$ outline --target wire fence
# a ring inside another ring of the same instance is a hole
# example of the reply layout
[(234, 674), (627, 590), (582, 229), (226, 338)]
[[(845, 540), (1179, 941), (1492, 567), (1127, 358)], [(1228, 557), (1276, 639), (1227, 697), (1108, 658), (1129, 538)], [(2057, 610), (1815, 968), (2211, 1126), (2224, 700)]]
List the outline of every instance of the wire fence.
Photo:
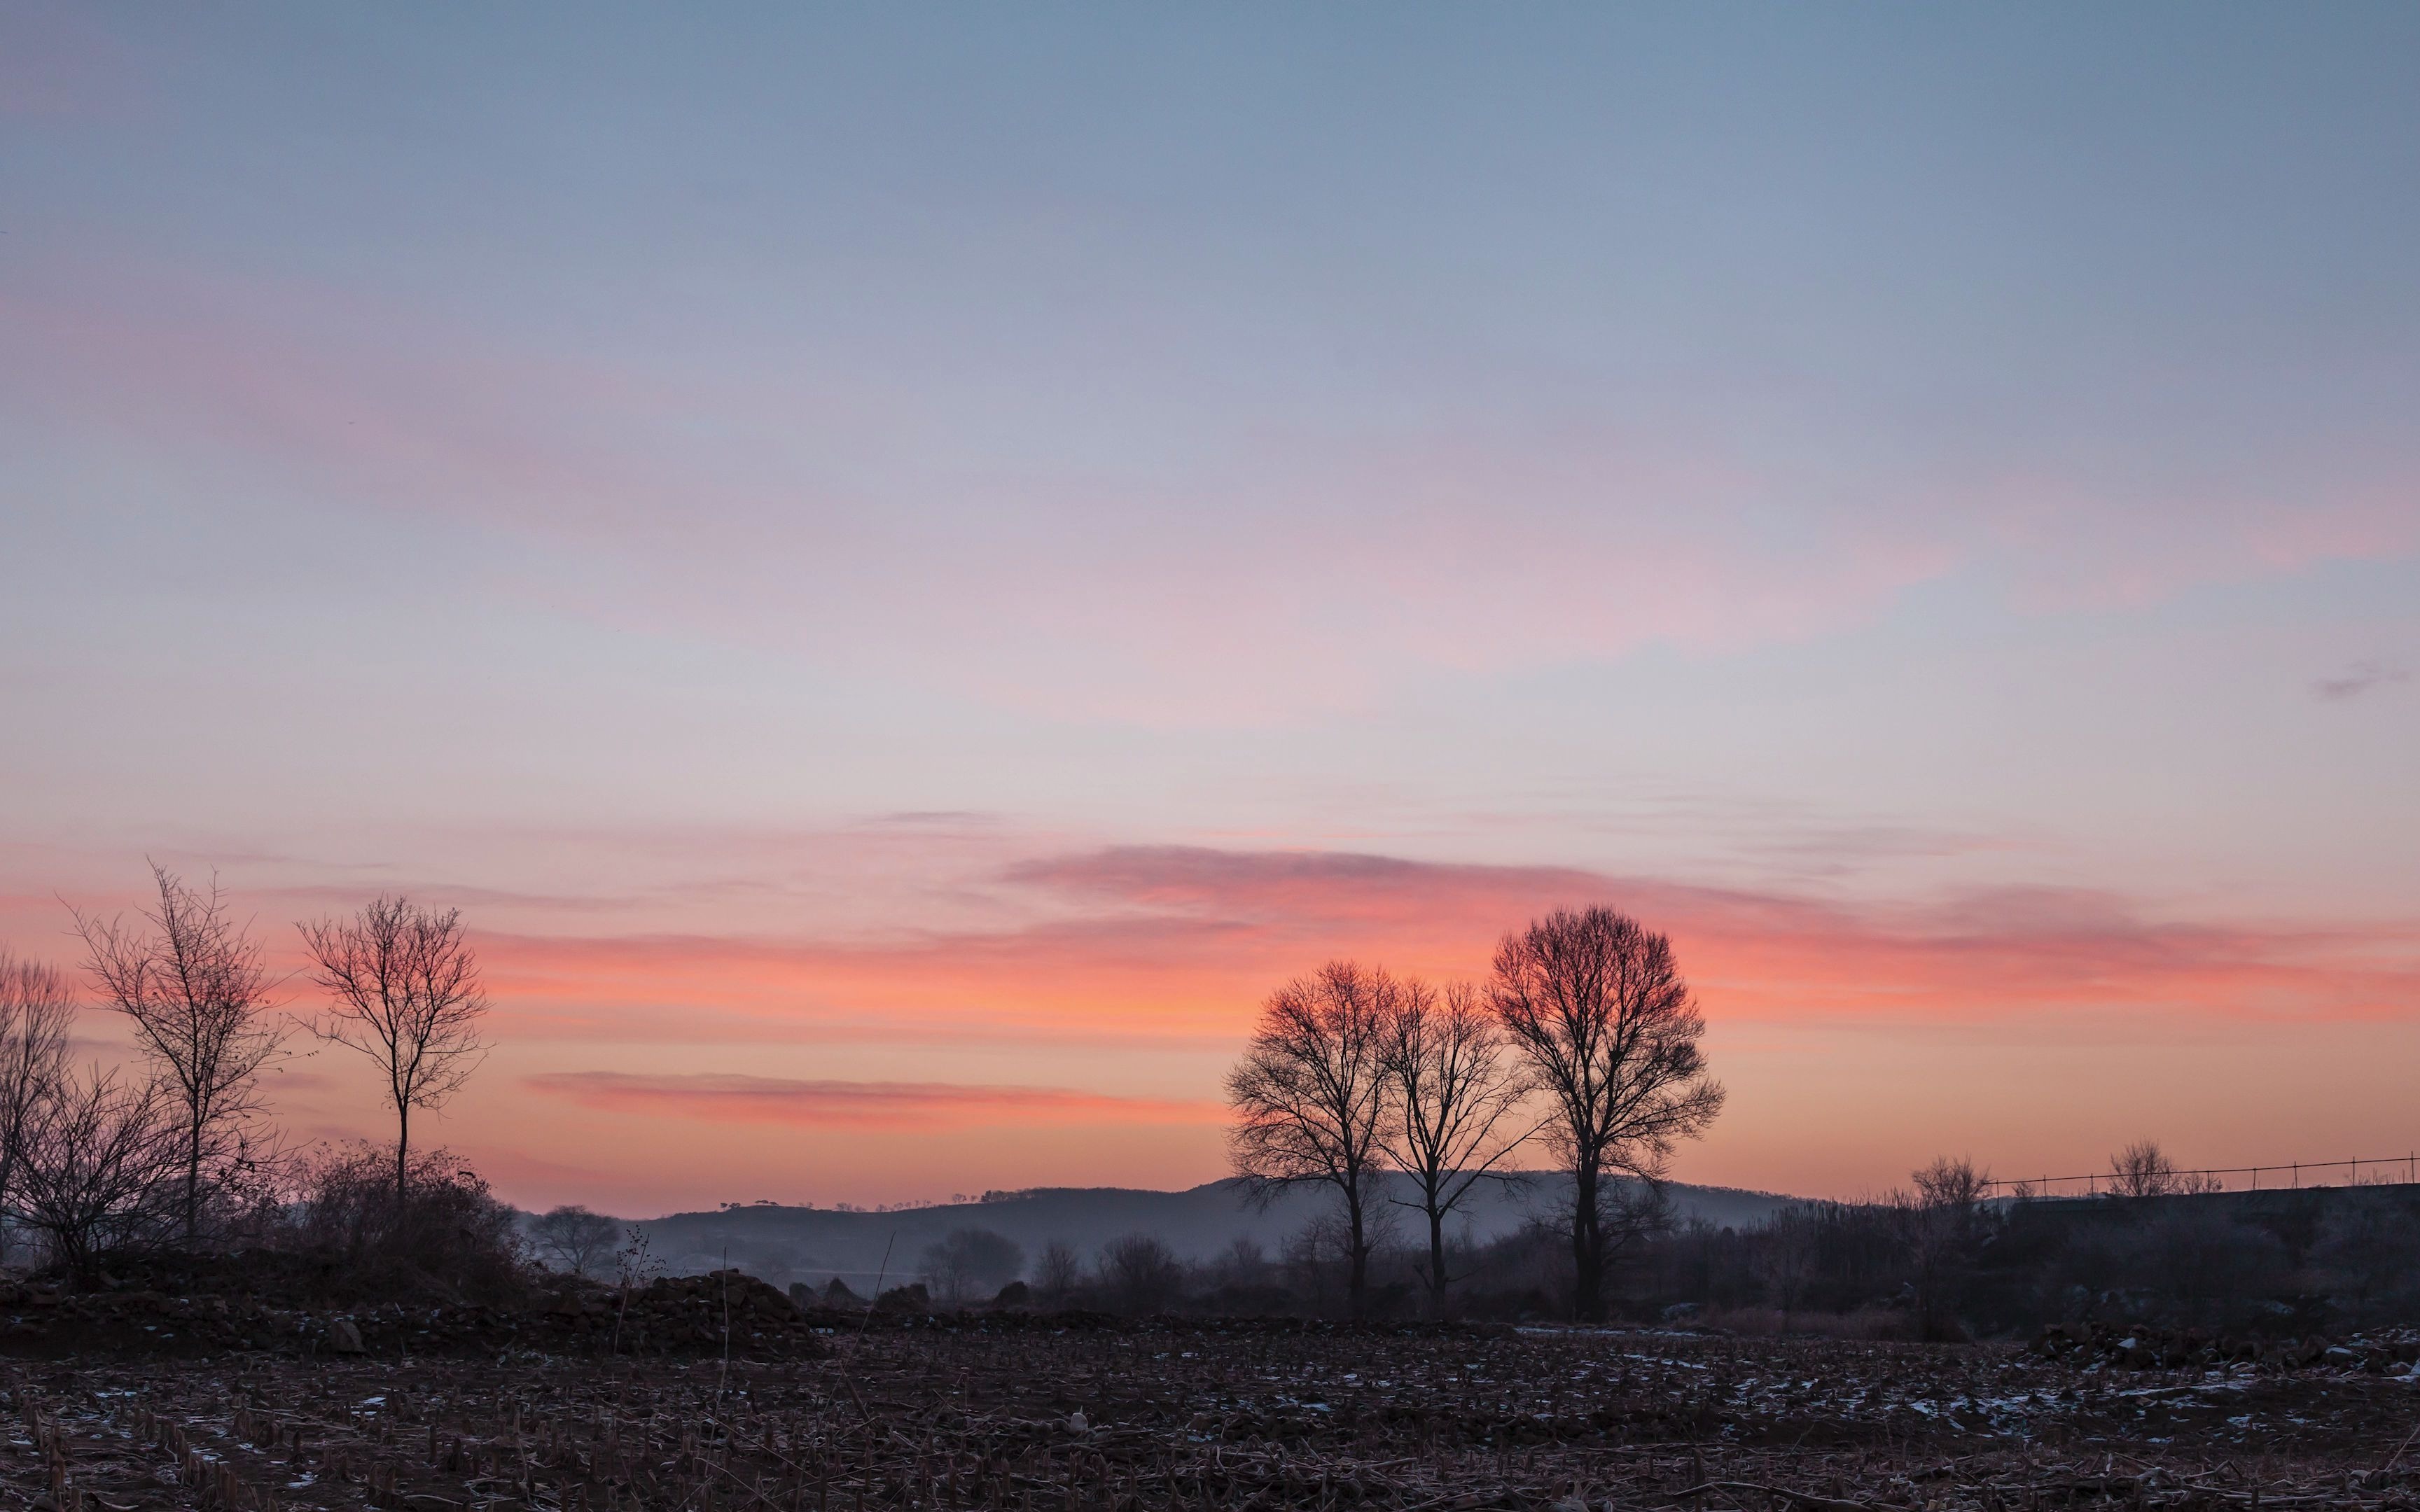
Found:
[(1985, 1186), (1993, 1194), (2015, 1198), (2204, 1193), (2412, 1183), (2420, 1180), (2420, 1151), (2398, 1157), (2365, 1157), (2329, 1162), (2298, 1162), (2241, 1167), (2164, 1169), (2149, 1173), (2094, 1172), (2070, 1176), (2044, 1176), (1990, 1180)]

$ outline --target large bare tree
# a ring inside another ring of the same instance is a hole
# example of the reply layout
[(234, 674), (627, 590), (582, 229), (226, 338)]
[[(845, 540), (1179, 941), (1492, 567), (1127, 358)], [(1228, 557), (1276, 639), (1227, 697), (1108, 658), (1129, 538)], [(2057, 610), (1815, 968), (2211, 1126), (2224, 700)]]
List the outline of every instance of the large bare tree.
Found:
[(1433, 1316), (1443, 1318), (1448, 1282), (1445, 1238), (1446, 1221), (1481, 1180), (1515, 1180), (1499, 1169), (1531, 1130), (1513, 1125), (1530, 1087), (1521, 1063), (1506, 1054), (1507, 1045), (1480, 992), (1468, 983), (1450, 983), (1441, 994), (1424, 982), (1408, 980), (1384, 1029), (1379, 1059), (1392, 1084), (1390, 1134), (1384, 1147), (1387, 1157), (1410, 1178), (1427, 1225), (1428, 1255), (1425, 1276)]
[(1391, 1087), (1383, 1061), (1387, 1031), (1404, 991), (1382, 970), (1336, 961), (1272, 994), (1242, 1058), (1227, 1078), (1228, 1097), (1238, 1119), (1230, 1136), (1232, 1165), (1255, 1200), (1266, 1202), (1281, 1190), (1299, 1185), (1325, 1185), (1335, 1189), (1344, 1219), (1349, 1307), (1357, 1318), (1363, 1310), (1372, 1235), (1368, 1208), (1383, 1166)]
[(16, 958), (0, 948), (0, 1210), (14, 1202), (32, 1125), (43, 1103), (66, 1079), (69, 1032), (77, 1008), (67, 978), (52, 966)]
[(386, 1081), (386, 1100), (396, 1114), (396, 1196), (399, 1210), (409, 1195), (409, 1132), (414, 1109), (436, 1110), (460, 1089), (489, 1049), (478, 1031), (489, 1004), (458, 909), (435, 910), (396, 895), (381, 895), (350, 918), (299, 925), (315, 967), (316, 980), (331, 997), (331, 1011), (315, 1028), (322, 1038), (353, 1049), (373, 1061)]
[(1489, 993), (1496, 1014), (1554, 1105), (1546, 1135), (1573, 1171), (1572, 1252), (1575, 1269), (1575, 1311), (1583, 1319), (1602, 1319), (1604, 1278), (1621, 1220), (1621, 1175), (1658, 1184), (1677, 1141), (1700, 1134), (1720, 1112), (1726, 1093), (1711, 1077), (1698, 1043), (1705, 1027), (1666, 936), (1614, 910), (1599, 906), (1578, 911), (1559, 910), (1502, 939)]
[(155, 862), (156, 910), (141, 911), (139, 924), (73, 913), (75, 927), (86, 949), (86, 967), (106, 1003), (132, 1024), (136, 1046), (180, 1102), (183, 1180), (178, 1212), (183, 1238), (190, 1243), (199, 1238), (206, 1183), (220, 1165), (240, 1158), (243, 1126), (261, 1111), (259, 1073), (278, 1054), (287, 1027), (275, 1014), (262, 949), (230, 915), (214, 876), (206, 890), (193, 888)]

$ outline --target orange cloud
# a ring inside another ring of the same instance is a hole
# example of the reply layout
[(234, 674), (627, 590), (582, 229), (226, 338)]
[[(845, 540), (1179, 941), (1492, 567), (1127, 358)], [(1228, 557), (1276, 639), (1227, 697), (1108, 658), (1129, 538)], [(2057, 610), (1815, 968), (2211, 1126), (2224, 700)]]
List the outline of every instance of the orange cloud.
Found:
[(2159, 919), (2120, 897), (2075, 889), (2002, 889), (1917, 907), (1863, 904), (1549, 868), (1434, 864), (1376, 856), (1154, 847), (1110, 849), (1017, 864), (996, 886), (1035, 896), (1063, 916), (1020, 927), (940, 930), (861, 941), (790, 941), (692, 935), (611, 939), (507, 935), (489, 942), (495, 987), (529, 1028), (559, 1034), (889, 1041), (950, 1039), (1209, 1045), (1233, 1040), (1269, 988), (1333, 955), (1355, 955), (1433, 975), (1480, 975), (1501, 933), (1555, 906), (1605, 902), (1670, 932), (1711, 1014), (1752, 1021), (1973, 1021), (2090, 1009), (2325, 1019), (2396, 1017), (2420, 1008), (2420, 930), (2408, 923), (2317, 926)]
[(732, 1073), (650, 1075), (591, 1071), (540, 1073), (523, 1078), (523, 1086), (598, 1111), (675, 1117), (700, 1120), (826, 1128), (920, 1128), (1001, 1123), (1027, 1125), (1062, 1123), (1218, 1122), (1226, 1115), (1216, 1103), (1115, 1096), (1061, 1088), (773, 1078)]

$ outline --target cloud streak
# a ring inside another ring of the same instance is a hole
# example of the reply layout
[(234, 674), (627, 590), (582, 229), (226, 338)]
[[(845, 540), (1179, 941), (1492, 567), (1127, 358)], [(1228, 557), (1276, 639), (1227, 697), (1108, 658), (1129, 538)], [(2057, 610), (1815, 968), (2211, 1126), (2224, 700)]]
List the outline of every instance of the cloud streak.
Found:
[(1225, 1116), (1217, 1103), (1120, 1096), (1062, 1088), (941, 1083), (776, 1078), (736, 1073), (649, 1074), (585, 1071), (538, 1073), (522, 1079), (526, 1088), (593, 1110), (716, 1122), (832, 1129), (925, 1129), (986, 1125), (1215, 1123)]
[(2408, 669), (2369, 661), (2355, 662), (2338, 675), (2315, 680), (2311, 688), (2319, 699), (2331, 702), (2344, 702), (2359, 698), (2383, 686), (2405, 684), (2411, 681), (2412, 673)]
[(532, 1026), (576, 1038), (678, 1031), (683, 1038), (1195, 1045), (1233, 1043), (1270, 988), (1334, 955), (1354, 955), (1438, 976), (1481, 974), (1500, 935), (1552, 907), (1606, 902), (1671, 933), (1711, 1014), (1740, 1022), (1978, 1022), (2102, 1010), (2319, 1020), (2396, 1017), (2420, 1011), (2420, 928), (2408, 921), (2319, 925), (2160, 918), (2142, 903), (2102, 891), (2043, 887), (1976, 890), (1927, 904), (1858, 903), (1776, 891), (1715, 887), (1564, 868), (1430, 863), (1373, 854), (1110, 847), (1012, 865), (994, 886), (1035, 897), (1063, 916), (1012, 928), (941, 929), (846, 942), (683, 935), (642, 938), (499, 937), (488, 943), (498, 991)]

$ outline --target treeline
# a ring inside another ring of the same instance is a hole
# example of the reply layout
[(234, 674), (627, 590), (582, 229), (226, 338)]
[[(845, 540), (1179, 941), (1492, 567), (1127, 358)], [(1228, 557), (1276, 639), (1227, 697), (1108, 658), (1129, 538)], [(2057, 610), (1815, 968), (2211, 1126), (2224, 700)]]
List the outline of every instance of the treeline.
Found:
[(2054, 1322), (2103, 1322), (2220, 1334), (2298, 1334), (2420, 1322), (2420, 1189), (2387, 1184), (2228, 1193), (2174, 1169), (2148, 1141), (2113, 1161), (2113, 1190), (2095, 1197), (1981, 1199), (1979, 1179), (1968, 1162), (1940, 1161), (1917, 1175), (1915, 1188), (1874, 1202), (1800, 1204), (1747, 1229), (1684, 1226), (1645, 1248), (1631, 1285), (1638, 1297), (1736, 1331), (1807, 1330), (1940, 1339), (2027, 1334)]
[[(2051, 1323), (2100, 1322), (2243, 1335), (2288, 1335), (2420, 1322), (2420, 1190), (2405, 1184), (2224, 1194), (2176, 1169), (2147, 1141), (2114, 1158), (2110, 1194), (2084, 1198), (1988, 1198), (1989, 1179), (1968, 1161), (1942, 1159), (1913, 1174), (1909, 1186), (1870, 1201), (1794, 1203), (1745, 1227), (1675, 1220), (1650, 1186), (1632, 1184), (1630, 1242), (1604, 1277), (1601, 1299), (1608, 1319), (1760, 1334), (1797, 1333), (1931, 1341), (2027, 1335)], [(1156, 1236), (1135, 1233), (1086, 1254), (1057, 1241), (1031, 1255), (1001, 1234), (970, 1226), (926, 1248), (908, 1280), (866, 1299), (840, 1282), (791, 1288), (801, 1302), (918, 1312), (998, 1309), (1408, 1321), (1432, 1316), (1428, 1244), (1380, 1220), (1354, 1297), (1353, 1242), (1340, 1212), (1310, 1222), (1273, 1251), (1242, 1235), (1211, 1258), (1185, 1260)], [(1550, 1207), (1546, 1216), (1484, 1242), (1446, 1242), (1452, 1319), (1515, 1322), (1568, 1317), (1575, 1289), (1571, 1247)]]
[[(130, 917), (70, 913), (82, 955), (73, 971), (0, 952), (0, 1240), (9, 1260), (51, 1266), (78, 1285), (106, 1284), (110, 1269), (194, 1268), (238, 1250), (304, 1257), (352, 1286), (376, 1288), (418, 1279), (460, 1293), (507, 1285), (520, 1264), (513, 1212), (454, 1158), (412, 1145), (413, 1115), (441, 1108), (482, 1060), (488, 1000), (459, 914), (382, 895), (352, 913), (297, 924), (318, 1011), (287, 1012), (260, 939), (234, 917), (215, 882), (198, 888), (155, 865), (153, 904)], [(390, 1145), (296, 1149), (269, 1120), (265, 1086), (287, 1058), (296, 1035), (355, 1051), (373, 1066), (396, 1134)], [(79, 1059), (76, 1030), (86, 998), (121, 1021), (136, 1054), (123, 1067)]]

